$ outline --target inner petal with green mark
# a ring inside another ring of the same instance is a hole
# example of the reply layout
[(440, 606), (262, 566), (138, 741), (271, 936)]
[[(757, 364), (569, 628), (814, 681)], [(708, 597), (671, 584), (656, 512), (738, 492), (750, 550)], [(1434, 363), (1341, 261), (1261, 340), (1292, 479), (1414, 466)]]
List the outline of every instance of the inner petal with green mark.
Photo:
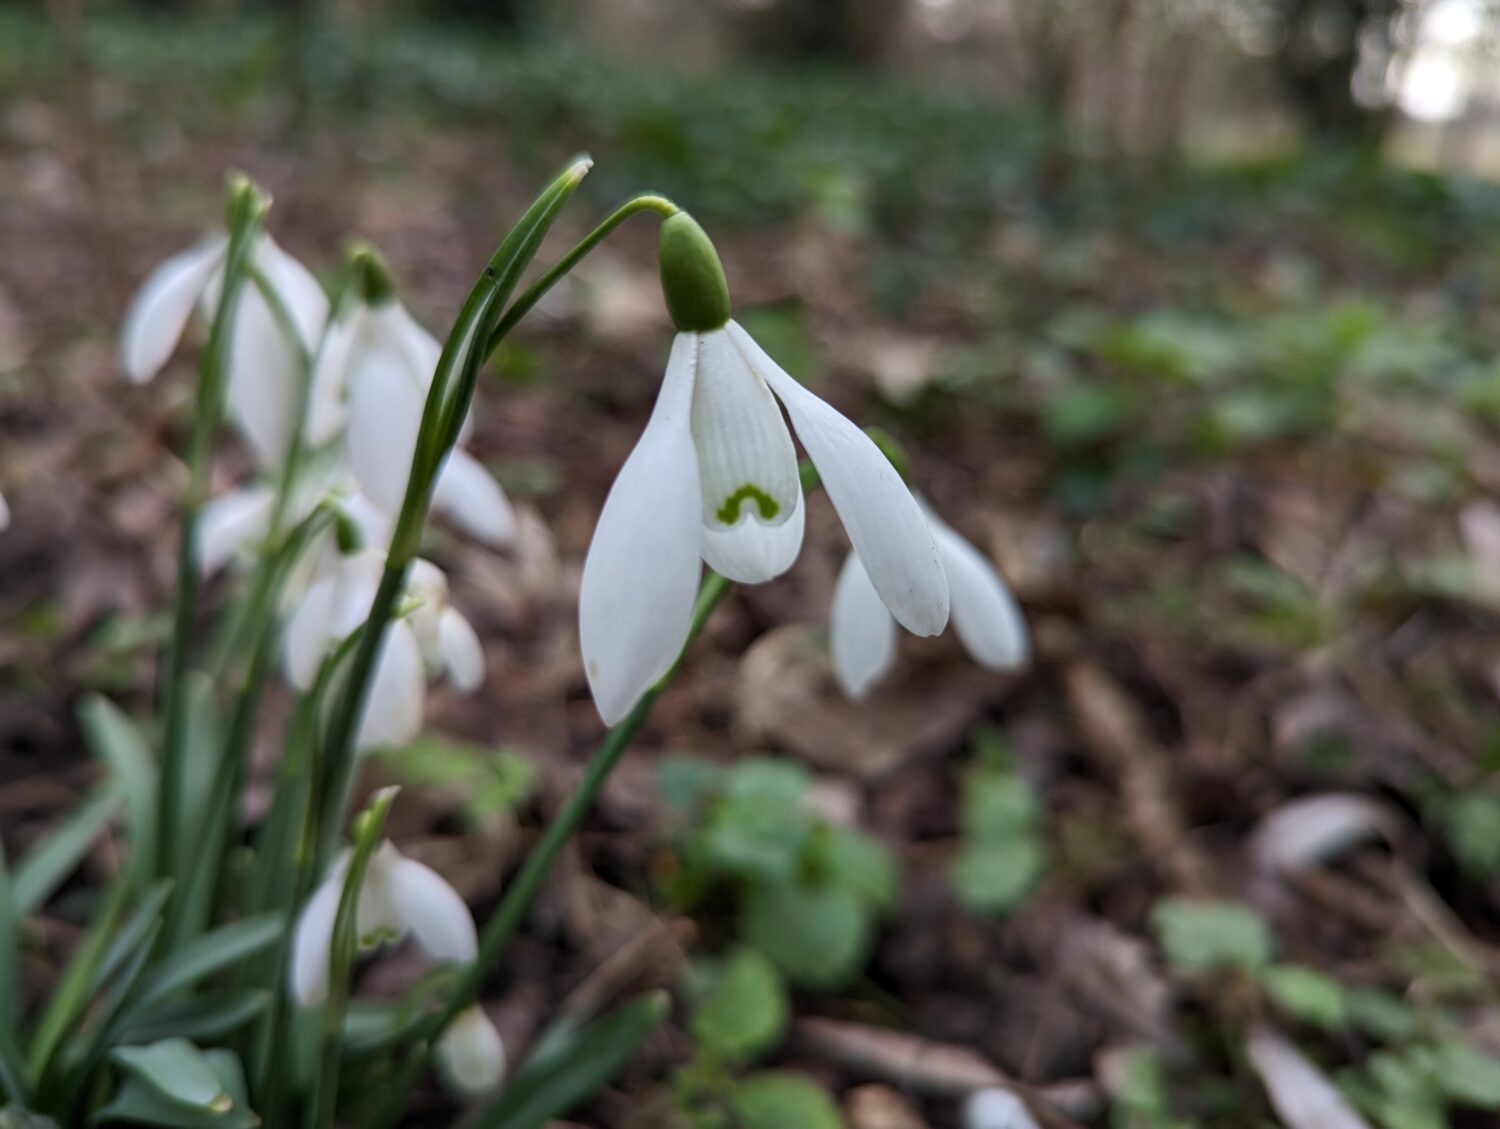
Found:
[(714, 515), (725, 525), (735, 524), (745, 503), (752, 503), (757, 510), (762, 521), (772, 521), (781, 509), (781, 505), (762, 489), (751, 483), (747, 483), (742, 485), (725, 499)]
[(800, 489), (795, 452), (787, 425), (767, 385), (723, 331), (699, 335), (691, 423), (698, 457), (705, 525), (722, 530), (737, 526), (748, 519), (759, 525), (780, 526), (792, 515), (799, 503)]

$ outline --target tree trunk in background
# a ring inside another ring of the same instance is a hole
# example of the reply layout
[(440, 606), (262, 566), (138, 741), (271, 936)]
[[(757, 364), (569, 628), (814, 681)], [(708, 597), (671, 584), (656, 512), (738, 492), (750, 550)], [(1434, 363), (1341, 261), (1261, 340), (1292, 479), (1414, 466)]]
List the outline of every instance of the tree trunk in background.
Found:
[(1296, 115), (1314, 138), (1372, 144), (1378, 143), (1390, 119), (1387, 108), (1361, 105), (1354, 97), (1353, 82), (1363, 49), (1391, 55), (1391, 20), (1401, 8), (1401, 0), (1277, 0), (1284, 33), (1281, 47), (1274, 57), (1275, 70)]
[(769, 58), (803, 60), (819, 59), (872, 68), (883, 65), (900, 30), (905, 0), (782, 0), (763, 9), (730, 15), (738, 43), (748, 54)]

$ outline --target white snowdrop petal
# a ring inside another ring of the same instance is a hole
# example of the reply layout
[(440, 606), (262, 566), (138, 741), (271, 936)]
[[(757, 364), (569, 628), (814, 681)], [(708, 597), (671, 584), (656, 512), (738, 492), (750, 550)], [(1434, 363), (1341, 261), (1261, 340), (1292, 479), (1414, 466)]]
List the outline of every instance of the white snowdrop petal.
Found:
[[(801, 493), (795, 450), (782, 413), (768, 387), (727, 332), (719, 329), (699, 336), (696, 379), (692, 399), (692, 432), (697, 449), (702, 495), (703, 522), (707, 530), (723, 531), (746, 523), (774, 526), (786, 523), (796, 511)], [(757, 575), (751, 582), (770, 578)]]
[(893, 666), (897, 650), (897, 631), (895, 621), (878, 595), (856, 553), (851, 552), (846, 559), (836, 582), (829, 619), (830, 647), (835, 677), (845, 694), (853, 700), (860, 700)]
[(516, 520), (511, 504), (496, 480), (480, 462), (462, 448), (454, 448), (438, 476), (432, 502), (433, 508), (451, 519), (465, 532), (482, 542), (497, 547), (512, 544), (516, 534)]
[(345, 402), (349, 371), (354, 357), (369, 335), (366, 325), (367, 311), (363, 306), (357, 306), (330, 324), (315, 356), (309, 394), (306, 436), (309, 446), (318, 447), (331, 440), (343, 426), (347, 417)]
[(322, 884), (317, 887), (300, 914), (295, 928), (291, 949), (291, 986), (294, 997), (303, 1007), (321, 1002), (327, 996), (331, 943), (345, 872), (343, 867), (335, 866)]
[(743, 583), (759, 583), (781, 575), (795, 562), (803, 543), (806, 507), (799, 496), (791, 516), (779, 525), (765, 525), (749, 517), (730, 529), (724, 529), (709, 525), (703, 526), (701, 551), (707, 564), (730, 579)]
[(249, 284), (242, 290), (236, 314), (228, 360), (227, 403), (230, 417), (248, 441), (263, 467), (279, 467), (288, 450), (300, 399), (301, 361), (296, 351), (259, 289)]
[(403, 502), (419, 433), (423, 406), (421, 392), (413, 385), (411, 375), (393, 354), (366, 350), (353, 360), (349, 377), (347, 443), (350, 464), (362, 491), (375, 506), (393, 515), (399, 512)]
[(372, 328), (379, 347), (391, 350), (401, 358), (410, 371), (416, 386), (425, 392), (430, 387), (441, 355), (442, 347), (435, 337), (414, 319), (407, 308), (397, 300), (371, 309)]
[(210, 500), (201, 510), (198, 518), (196, 547), (198, 566), (203, 576), (212, 575), (243, 550), (247, 549), (267, 532), (276, 491), (268, 485), (257, 484), (247, 487), (229, 491)]
[(497, 1089), (504, 1079), (507, 1061), (503, 1043), (498, 1031), (479, 1005), (473, 1005), (458, 1014), (437, 1043), (436, 1060), (445, 1082), (460, 1097), (474, 1097)]
[(1369, 1126), (1332, 1082), (1286, 1038), (1270, 1028), (1260, 1024), (1251, 1030), (1246, 1043), (1247, 1057), (1265, 1087), (1271, 1106), (1287, 1129), (1369, 1129)]
[(482, 643), (469, 621), (453, 607), (446, 607), (441, 613), (439, 620), (439, 649), (444, 667), (453, 686), (462, 693), (473, 693), (483, 684), (485, 672), (485, 657)]
[(785, 406), (798, 436), (819, 472), (825, 488), (876, 591), (901, 625), (916, 635), (939, 634), (947, 623), (949, 604), (948, 585), (931, 531), (918, 505), (889, 461), (859, 428), (780, 369), (740, 326), (731, 320), (726, 329)]
[(11, 512), (8, 504), (3, 495), (0, 495), (0, 532), (8, 528), (11, 522)]
[(378, 657), (365, 709), (360, 721), (356, 744), (361, 749), (409, 744), (421, 730), (425, 692), (425, 673), (421, 652), (413, 633), (406, 623), (398, 621), (389, 626)]
[(285, 629), (284, 659), (287, 678), (293, 687), (304, 692), (312, 688), (333, 636), (331, 630), (338, 577), (329, 575), (315, 580), (303, 595)]
[(697, 335), (681, 334), (676, 338), (651, 420), (616, 479), (604, 504), (584, 565), (580, 594), (580, 645), (588, 682), (604, 722), (613, 724), (625, 716), (640, 697), (675, 662), (688, 632), (700, 573), (700, 490), (690, 419)]
[(1029, 657), (1029, 641), (1024, 618), (1014, 598), (995, 568), (974, 546), (929, 513), (933, 535), (937, 543), (948, 582), (951, 604), (951, 621), (962, 644), (977, 664), (993, 671), (1017, 670), (1025, 665)]
[(134, 383), (143, 383), (153, 378), (165, 364), (181, 338), (193, 310), (216, 270), (220, 269), (228, 240), (222, 235), (208, 236), (192, 247), (169, 258), (151, 272), (131, 300), (122, 325), (120, 344), (121, 365), (127, 378)]
[(390, 888), (403, 920), (420, 948), (434, 961), (471, 962), (477, 956), (477, 934), (472, 915), (463, 899), (443, 877), (430, 867), (411, 859), (402, 858), (390, 869)]
[(1250, 836), (1251, 853), (1260, 869), (1269, 872), (1290, 872), (1320, 865), (1335, 858), (1359, 843), (1376, 838), (1394, 839), (1399, 828), (1392, 808), (1368, 797), (1342, 793), (1327, 793), (1302, 797), (1289, 801), (1265, 816)]
[(389, 841), (382, 841), (369, 861), (356, 903), (356, 937), (361, 950), (370, 950), (384, 945), (397, 943), (407, 935), (410, 926), (398, 889), (398, 876), (406, 861)]
[(263, 235), (255, 247), (255, 263), (286, 307), (303, 347), (310, 353), (315, 350), (326, 326), (330, 305), (326, 293), (311, 272), (298, 259), (286, 252), (270, 235)]
[(964, 1129), (1038, 1129), (1037, 1123), (1022, 1100), (1008, 1090), (997, 1088), (976, 1091), (965, 1104), (963, 1112)]
[(334, 639), (344, 639), (368, 619), (385, 565), (385, 558), (381, 549), (367, 548), (350, 556), (339, 557), (337, 567), (337, 582), (330, 617), (329, 632)]

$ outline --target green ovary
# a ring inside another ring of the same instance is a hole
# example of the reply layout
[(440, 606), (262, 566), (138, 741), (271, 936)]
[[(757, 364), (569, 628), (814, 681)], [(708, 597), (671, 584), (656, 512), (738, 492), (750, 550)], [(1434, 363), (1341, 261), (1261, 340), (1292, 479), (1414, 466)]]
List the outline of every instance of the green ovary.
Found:
[(781, 507), (777, 501), (760, 488), (747, 482), (729, 495), (717, 511), (715, 515), (720, 522), (726, 525), (732, 525), (737, 521), (743, 503), (749, 501), (756, 506), (763, 521), (769, 521), (777, 515)]

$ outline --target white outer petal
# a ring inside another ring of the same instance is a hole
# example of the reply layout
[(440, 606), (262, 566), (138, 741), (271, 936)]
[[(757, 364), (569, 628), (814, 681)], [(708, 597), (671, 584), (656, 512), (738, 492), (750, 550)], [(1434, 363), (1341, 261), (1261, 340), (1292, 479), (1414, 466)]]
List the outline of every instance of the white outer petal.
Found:
[(482, 644), (472, 625), (460, 612), (451, 606), (443, 609), (438, 620), (438, 647), (444, 668), (453, 686), (462, 693), (473, 693), (483, 684), (485, 672), (485, 657)]
[(366, 322), (368, 314), (364, 306), (356, 305), (344, 315), (330, 323), (316, 355), (310, 387), (306, 432), (309, 445), (318, 447), (332, 439), (344, 424), (347, 414), (345, 403), (349, 370), (353, 359), (367, 333)]
[(347, 437), (349, 461), (362, 491), (375, 506), (391, 514), (398, 513), (403, 503), (421, 423), (423, 404), (421, 392), (413, 385), (412, 376), (398, 356), (391, 352), (365, 350), (352, 361), (349, 377)]
[(388, 871), (390, 894), (416, 944), (434, 961), (468, 964), (477, 956), (477, 934), (473, 917), (461, 896), (437, 871), (414, 860), (402, 857)]
[(346, 869), (337, 864), (307, 902), (298, 918), (291, 947), (291, 986), (294, 997), (303, 1007), (321, 1002), (327, 995), (332, 936)]
[(383, 840), (370, 859), (356, 902), (356, 939), (361, 950), (370, 950), (386, 944), (396, 944), (408, 934), (410, 925), (397, 892), (399, 874), (406, 861), (390, 842)]
[(156, 267), (133, 296), (123, 321), (120, 340), (120, 359), (125, 376), (134, 383), (146, 383), (160, 371), (179, 341), (196, 304), (216, 271), (221, 266), (227, 246), (227, 237), (215, 234), (171, 257)]
[(702, 554), (706, 563), (729, 579), (744, 583), (759, 583), (781, 575), (795, 562), (803, 542), (806, 512), (805, 504), (799, 495), (790, 518), (778, 525), (766, 525), (749, 516), (744, 517), (736, 526), (726, 529), (703, 525)]
[(421, 652), (411, 627), (401, 620), (389, 625), (378, 656), (366, 706), (360, 721), (356, 743), (360, 749), (408, 744), (419, 734), (422, 721), (426, 682)]
[(1252, 1066), (1264, 1085), (1272, 1107), (1287, 1129), (1369, 1129), (1369, 1125), (1327, 1077), (1281, 1034), (1260, 1024), (1251, 1030), (1246, 1043), (1246, 1052)]
[(200, 512), (197, 530), (197, 555), (199, 571), (205, 576), (214, 574), (240, 552), (262, 537), (268, 529), (276, 494), (275, 489), (265, 484), (258, 484), (229, 491), (210, 500)]
[(497, 481), (475, 457), (460, 448), (454, 448), (437, 478), (432, 503), (434, 509), (450, 518), (464, 531), (485, 544), (499, 548), (511, 544), (516, 536), (516, 520), (510, 503)]
[(436, 1047), (436, 1059), (444, 1079), (457, 1096), (465, 1098), (474, 1097), (497, 1089), (505, 1077), (507, 1058), (499, 1032), (479, 1005), (473, 1005), (458, 1014), (440, 1039)]
[(372, 329), (379, 347), (391, 349), (399, 354), (410, 371), (416, 386), (424, 392), (430, 387), (443, 348), (435, 337), (415, 320), (405, 306), (398, 301), (370, 308)]
[(615, 481), (606, 500), (584, 563), (580, 594), (580, 646), (590, 689), (603, 720), (612, 725), (625, 716), (644, 692), (667, 671), (680, 652), (687, 635), (700, 574), (701, 496), (689, 414), (695, 374), (696, 334), (677, 335), (651, 420)]
[(977, 664), (993, 671), (1011, 671), (1024, 667), (1029, 657), (1029, 641), (1024, 618), (1014, 598), (995, 568), (977, 549), (929, 511), (930, 522), (948, 580), (951, 603), (951, 620), (960, 641)]
[(733, 320), (725, 327), (785, 406), (798, 435), (821, 476), (825, 488), (877, 592), (898, 621), (912, 633), (925, 636), (939, 634), (946, 624), (949, 610), (948, 585), (933, 537), (919, 506), (896, 471), (874, 443), (859, 428), (788, 375)]
[(880, 599), (856, 553), (851, 552), (846, 559), (836, 582), (829, 620), (830, 647), (835, 677), (844, 693), (852, 699), (859, 700), (892, 668), (897, 652), (896, 622)]
[(1038, 1129), (1037, 1123), (1019, 1097), (1007, 1090), (998, 1087), (974, 1092), (965, 1104), (963, 1109), (964, 1129)]
[(288, 680), (295, 689), (306, 691), (312, 688), (331, 641), (333, 614), (337, 591), (337, 577), (331, 574), (316, 579), (301, 598), (286, 627), (284, 647), (285, 670)]
[(294, 347), (258, 287), (249, 282), (242, 291), (236, 312), (228, 360), (227, 399), (229, 414), (249, 442), (262, 466), (279, 467), (288, 450), (298, 408), (301, 379), (301, 362)]
[(286, 306), (303, 347), (310, 353), (316, 349), (327, 322), (330, 304), (326, 294), (314, 276), (301, 262), (281, 248), (271, 236), (264, 234), (255, 247), (255, 262)]

